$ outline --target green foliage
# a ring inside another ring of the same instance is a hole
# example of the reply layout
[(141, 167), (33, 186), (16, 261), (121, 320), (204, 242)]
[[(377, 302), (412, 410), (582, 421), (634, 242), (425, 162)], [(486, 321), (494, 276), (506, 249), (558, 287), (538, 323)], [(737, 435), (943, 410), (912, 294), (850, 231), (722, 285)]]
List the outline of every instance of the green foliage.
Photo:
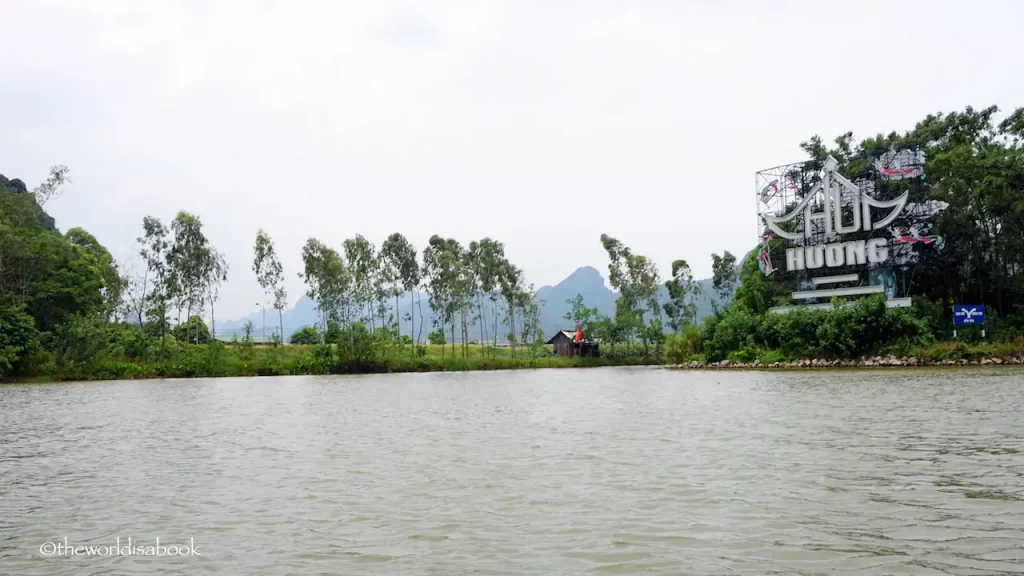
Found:
[(720, 302), (725, 304), (732, 297), (735, 289), (737, 277), (736, 261), (736, 257), (726, 250), (722, 255), (712, 254), (713, 283), (713, 287), (717, 294)]
[(38, 335), (32, 317), (21, 310), (9, 304), (0, 304), (0, 377), (16, 374), (21, 366), (24, 359), (31, 354), (39, 346)]
[(740, 283), (735, 292), (734, 303), (755, 314), (764, 314), (773, 306), (780, 304), (780, 300), (788, 298), (788, 294), (793, 291), (793, 282), (775, 279), (771, 280), (765, 278), (758, 267), (757, 250), (748, 253), (744, 258), (740, 268), (739, 279)]
[(444, 345), (446, 342), (445, 336), (443, 331), (439, 329), (429, 332), (428, 337), (428, 343), (435, 345)]
[(204, 344), (210, 342), (210, 334), (206, 324), (199, 316), (192, 316), (187, 321), (175, 327), (173, 333), (174, 338), (180, 342), (195, 344)]
[(877, 295), (844, 307), (837, 307), (831, 310), (816, 310), (798, 309), (785, 314), (754, 315), (742, 306), (734, 306), (707, 321), (705, 329), (705, 350), (710, 361), (721, 360), (738, 353), (743, 357), (758, 356), (758, 350), (777, 350), (785, 356), (796, 358), (819, 356), (837, 358), (851, 358), (875, 353), (886, 347), (902, 343), (914, 346), (926, 345), (932, 338), (927, 322), (916, 316), (912, 311), (886, 307), (884, 296)]
[(668, 324), (675, 332), (679, 332), (685, 324), (696, 323), (697, 306), (693, 299), (700, 291), (700, 285), (695, 283), (689, 266), (685, 260), (677, 260), (672, 263), (672, 278), (664, 282), (669, 295), (669, 301), (662, 305), (668, 318)]
[(688, 359), (702, 351), (703, 341), (703, 334), (700, 327), (695, 324), (689, 324), (683, 327), (682, 331), (667, 335), (665, 343), (665, 352), (667, 360), (671, 363), (678, 364), (688, 361)]

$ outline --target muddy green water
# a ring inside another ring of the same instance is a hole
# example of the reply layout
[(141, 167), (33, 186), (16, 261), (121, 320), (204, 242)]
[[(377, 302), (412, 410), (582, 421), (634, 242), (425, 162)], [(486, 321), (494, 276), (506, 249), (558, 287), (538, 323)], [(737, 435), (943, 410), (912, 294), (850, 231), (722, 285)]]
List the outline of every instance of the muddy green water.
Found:
[[(992, 574), (1024, 572), (1024, 372), (1012, 369), (767, 372), (692, 372), (639, 368), (442, 374), (116, 382), (0, 386), (0, 574), (346, 574), (357, 575), (552, 574)], [(127, 544), (153, 546), (158, 536), (163, 545), (193, 544), (199, 556), (128, 556)], [(52, 546), (65, 540), (72, 546), (94, 546), (94, 555), (62, 555)], [(124, 552), (100, 554), (120, 537)]]

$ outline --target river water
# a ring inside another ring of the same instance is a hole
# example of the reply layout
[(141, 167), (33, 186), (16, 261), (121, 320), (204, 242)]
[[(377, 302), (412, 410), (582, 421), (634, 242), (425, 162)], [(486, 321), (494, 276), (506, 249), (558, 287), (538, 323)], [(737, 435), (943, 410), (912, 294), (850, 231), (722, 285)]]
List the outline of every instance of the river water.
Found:
[[(115, 382), (0, 386), (0, 574), (397, 574), (995, 574), (1024, 572), (1024, 372), (1013, 369), (762, 372), (693, 372), (638, 368), (441, 374)], [(184, 556), (142, 556), (126, 546), (153, 546), (158, 536), (162, 545), (183, 545)], [(53, 546), (94, 546), (74, 556)]]

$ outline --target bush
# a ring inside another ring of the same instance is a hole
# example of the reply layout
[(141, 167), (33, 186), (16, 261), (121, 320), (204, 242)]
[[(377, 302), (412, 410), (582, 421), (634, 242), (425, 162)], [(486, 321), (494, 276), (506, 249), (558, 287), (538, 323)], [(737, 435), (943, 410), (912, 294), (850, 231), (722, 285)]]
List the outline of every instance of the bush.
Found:
[(905, 348), (926, 345), (932, 340), (928, 322), (916, 316), (912, 310), (887, 308), (884, 297), (880, 295), (858, 301), (852, 305), (826, 310), (797, 309), (784, 314), (767, 314), (758, 316), (735, 306), (707, 321), (704, 336), (704, 348), (709, 362), (735, 357), (739, 361), (753, 361), (759, 350), (779, 350), (784, 356), (795, 358), (814, 356), (839, 357), (855, 357), (872, 354), (888, 348), (899, 347)]
[(184, 323), (180, 324), (173, 329), (173, 336), (177, 341), (192, 344), (207, 344), (210, 340), (210, 334), (207, 326), (203, 320), (197, 316), (192, 316)]
[(763, 365), (770, 365), (787, 361), (787, 357), (780, 350), (764, 350), (758, 355), (757, 362)]
[(686, 362), (688, 358), (701, 352), (703, 341), (703, 335), (699, 326), (690, 324), (683, 327), (683, 329), (678, 333), (667, 335), (665, 343), (665, 353), (668, 360), (673, 363), (678, 364)]
[(321, 342), (320, 336), (316, 329), (310, 326), (306, 326), (298, 330), (291, 335), (289, 340), (291, 344), (308, 345), (315, 345)]

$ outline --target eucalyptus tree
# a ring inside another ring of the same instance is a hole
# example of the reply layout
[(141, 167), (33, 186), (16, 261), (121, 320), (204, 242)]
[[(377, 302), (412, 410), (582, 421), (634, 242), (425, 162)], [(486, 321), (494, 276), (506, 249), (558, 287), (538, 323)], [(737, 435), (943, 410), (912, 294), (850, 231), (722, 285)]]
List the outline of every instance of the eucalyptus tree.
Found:
[(476, 307), (476, 320), (479, 324), (480, 332), (480, 347), (483, 351), (487, 339), (485, 335), (486, 325), (486, 318), (483, 304), (484, 292), (484, 277), (486, 273), (485, 267), (483, 242), (489, 240), (485, 238), (482, 242), (471, 241), (465, 254), (465, 260), (472, 300)]
[[(436, 234), (428, 240), (428, 244), (422, 251), (422, 277), (425, 289), (428, 295), (428, 302), (431, 309), (434, 313), (434, 326), (443, 334), (448, 322), (449, 299), (450, 287), (445, 283), (446, 278), (442, 275), (442, 256), (445, 251), (445, 240)], [(442, 343), (442, 362), (444, 359), (445, 349)]]
[(353, 294), (356, 305), (362, 314), (365, 308), (368, 316), (360, 316), (364, 320), (369, 320), (372, 331), (375, 327), (374, 312), (372, 303), (376, 296), (377, 259), (374, 245), (358, 233), (354, 238), (344, 240), (343, 245), (345, 258), (348, 263), (352, 284)]
[(570, 310), (565, 313), (563, 317), (566, 321), (572, 322), (574, 326), (580, 327), (584, 334), (589, 333), (591, 323), (598, 319), (599, 313), (598, 308), (588, 308), (585, 304), (582, 294), (578, 294), (574, 297), (565, 301), (570, 306)]
[(504, 245), (499, 241), (484, 237), (479, 244), (479, 265), (478, 272), (480, 289), (491, 300), (493, 331), (493, 347), (497, 346), (499, 316), (497, 308), (497, 304), (500, 294), (500, 277), (506, 262), (504, 251)]
[(49, 175), (45, 181), (31, 191), (37, 204), (41, 207), (50, 200), (55, 198), (60, 195), (62, 186), (66, 183), (72, 182), (68, 176), (70, 169), (65, 165), (55, 165), (50, 167)]
[(140, 270), (136, 261), (133, 257), (127, 261), (122, 274), (124, 307), (126, 311), (126, 316), (134, 317), (140, 327), (144, 325), (148, 303), (147, 298), (148, 294), (150, 269), (147, 265)]
[[(139, 246), (139, 253), (146, 265), (146, 273), (143, 279), (140, 301), (149, 303), (145, 306), (148, 316), (159, 323), (159, 333), (162, 347), (166, 335), (168, 294), (171, 273), (167, 258), (170, 247), (169, 230), (158, 218), (147, 216), (143, 218), (143, 235), (137, 239)], [(140, 326), (142, 322), (142, 306), (140, 306)], [(151, 289), (147, 295), (146, 289), (147, 284)]]
[[(657, 267), (654, 262), (644, 256), (633, 254), (627, 259), (626, 263), (631, 289), (639, 305), (636, 315), (644, 347), (645, 355), (649, 355), (649, 343), (653, 341), (660, 344), (663, 327), (661, 316), (662, 310), (659, 305), (658, 294), (660, 279)], [(644, 321), (645, 314), (650, 315), (650, 324)]]
[(516, 358), (516, 317), (515, 312), (521, 301), (525, 282), (523, 272), (517, 267), (504, 259), (498, 279), (501, 293), (506, 305), (506, 317), (509, 328), (509, 341), (511, 348), (511, 357)]
[(737, 272), (736, 257), (726, 250), (722, 255), (712, 253), (713, 287), (719, 297), (719, 302), (723, 304), (732, 298), (735, 289), (737, 278)]
[[(420, 271), (416, 259), (416, 250), (408, 240), (401, 234), (396, 232), (390, 235), (382, 245), (380, 255), (382, 264), (380, 277), (391, 284), (391, 291), (395, 299), (396, 329), (400, 327), (399, 318), (399, 296), (404, 292), (410, 293), (411, 303), (415, 298), (413, 291), (418, 285), (420, 280)], [(415, 338), (415, 321), (412, 309), (410, 309), (410, 339)]]
[(214, 249), (210, 249), (211, 256), (208, 262), (208, 267), (205, 273), (205, 278), (206, 294), (210, 302), (211, 314), (211, 328), (212, 338), (216, 340), (215, 309), (215, 304), (219, 298), (219, 292), (221, 284), (227, 281), (229, 270), (229, 265), (224, 256), (219, 252)]
[(333, 319), (337, 319), (351, 284), (351, 278), (342, 258), (338, 252), (314, 238), (309, 238), (302, 249), (303, 271), (298, 275), (308, 285), (306, 295), (316, 302), (322, 327), (322, 337), (326, 338), (328, 323)]
[(521, 315), (523, 322), (523, 335), (524, 343), (530, 344), (531, 358), (535, 358), (544, 341), (544, 332), (540, 325), (540, 311), (545, 303), (545, 301), (537, 297), (537, 293), (533, 284), (530, 284), (523, 293), (520, 301), (521, 311)]
[(609, 281), (613, 288), (618, 290), (620, 295), (616, 302), (616, 322), (626, 327), (631, 341), (633, 334), (639, 332), (644, 345), (645, 355), (649, 350), (648, 345), (651, 340), (652, 330), (645, 321), (645, 314), (650, 316), (652, 325), (660, 326), (662, 310), (658, 300), (658, 291), (660, 279), (657, 267), (654, 262), (644, 256), (635, 254), (618, 240), (607, 235), (601, 235), (601, 242), (609, 256)]
[(264, 230), (260, 229), (257, 234), (254, 246), (254, 259), (252, 268), (266, 297), (273, 295), (274, 299), (273, 307), (279, 312), (279, 329), (283, 343), (283, 310), (287, 304), (287, 294), (284, 287), (284, 277), (283, 268), (277, 255), (273, 241)]
[(454, 239), (445, 239), (435, 234), (430, 239), (423, 253), (423, 272), (430, 301), (430, 307), (435, 313), (436, 318), (440, 320), (441, 327), (450, 326), (452, 337), (452, 354), (454, 357), (455, 343), (455, 328), (460, 315), (464, 310), (468, 291), (466, 282), (467, 272), (464, 261), (462, 246)]
[(619, 296), (616, 301), (615, 322), (625, 329), (628, 340), (632, 342), (633, 334), (642, 324), (642, 316), (638, 294), (629, 274), (628, 263), (632, 255), (632, 251), (618, 240), (603, 233), (600, 238), (602, 244), (609, 257), (609, 283), (613, 289), (619, 292)]
[(180, 210), (171, 224), (173, 239), (168, 255), (168, 263), (171, 269), (180, 317), (181, 307), (185, 306), (186, 318), (192, 317), (192, 310), (196, 309), (201, 313), (204, 303), (206, 280), (205, 275), (210, 265), (211, 253), (208, 241), (202, 230), (203, 226), (201, 220), (196, 216)]
[(695, 283), (689, 266), (685, 260), (679, 259), (672, 262), (672, 277), (664, 283), (670, 299), (662, 306), (668, 318), (668, 324), (674, 332), (679, 332), (685, 324), (696, 323), (696, 305), (692, 299), (699, 291), (700, 285)]

